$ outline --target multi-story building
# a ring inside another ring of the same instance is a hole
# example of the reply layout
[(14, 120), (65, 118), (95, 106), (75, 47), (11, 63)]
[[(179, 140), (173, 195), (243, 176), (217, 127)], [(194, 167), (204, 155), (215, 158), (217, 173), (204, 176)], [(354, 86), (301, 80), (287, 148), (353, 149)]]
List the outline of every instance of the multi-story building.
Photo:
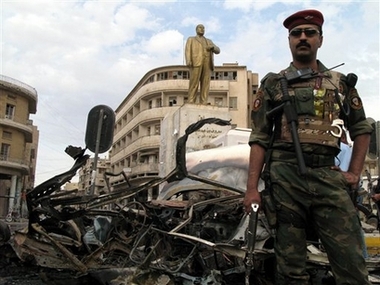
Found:
[[(175, 144), (177, 139), (184, 134), (187, 126), (203, 118), (214, 117), (231, 120), (231, 126), (227, 129), (220, 129), (213, 127), (197, 134), (196, 141), (188, 141), (189, 147), (187, 151), (194, 151), (209, 147), (221, 146), (225, 143), (214, 139), (220, 135), (225, 134), (232, 129), (240, 130), (245, 136), (250, 127), (251, 120), (250, 116), (253, 102), (253, 97), (259, 86), (258, 75), (237, 64), (225, 64), (216, 67), (211, 77), (208, 105), (191, 104), (187, 103), (189, 79), (189, 72), (186, 66), (180, 65), (159, 67), (146, 73), (116, 109), (116, 115), (113, 144), (110, 153), (111, 173), (126, 173), (132, 185), (139, 185), (155, 177), (167, 175), (175, 166)], [(127, 186), (122, 175), (110, 179), (113, 189), (117, 190)], [(373, 174), (377, 173), (373, 160), (366, 160), (366, 166)], [(245, 140), (237, 138), (234, 132), (233, 140)], [(156, 193), (149, 194), (154, 197)], [(155, 193), (157, 189), (153, 189)]]
[(18, 208), (21, 195), (34, 186), (37, 150), (39, 135), (37, 128), (30, 119), (30, 114), (35, 114), (37, 106), (37, 93), (34, 88), (26, 84), (15, 79), (0, 75), (0, 130), (1, 134), (0, 141), (1, 148), (0, 153), (0, 216), (5, 216), (13, 207)]
[(106, 186), (105, 173), (110, 170), (110, 160), (107, 158), (98, 158), (96, 165), (96, 172), (94, 169), (94, 158), (89, 158), (86, 163), (79, 171), (79, 180), (78, 185), (79, 195), (88, 195), (92, 193), (96, 195), (102, 194), (107, 192)]
[[(252, 99), (258, 88), (258, 74), (248, 71), (246, 67), (235, 64), (225, 64), (216, 67), (212, 74), (208, 99), (208, 105), (191, 104), (187, 103), (189, 79), (189, 72), (187, 67), (182, 65), (159, 67), (148, 72), (136, 85), (116, 109), (116, 119), (113, 145), (110, 152), (111, 168), (112, 173), (119, 173), (124, 170), (128, 172), (129, 181), (134, 185), (138, 185), (154, 177), (167, 174), (175, 163), (173, 158), (175, 141), (178, 137), (183, 135), (188, 124), (194, 123), (203, 118), (214, 117), (231, 120), (231, 128), (238, 127), (246, 128), (250, 126), (250, 113), (252, 109)], [(205, 130), (199, 138), (204, 138), (201, 145), (194, 142), (191, 147), (193, 151), (201, 149), (207, 144), (207, 140), (213, 139), (225, 130), (215, 128)], [(123, 176), (112, 178), (112, 184), (115, 189), (126, 186)]]

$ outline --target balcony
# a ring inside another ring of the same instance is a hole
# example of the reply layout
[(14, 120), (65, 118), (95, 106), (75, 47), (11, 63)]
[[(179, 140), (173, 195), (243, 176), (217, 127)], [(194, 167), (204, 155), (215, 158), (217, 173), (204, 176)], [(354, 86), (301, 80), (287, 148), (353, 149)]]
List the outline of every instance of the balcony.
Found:
[(31, 86), (20, 81), (3, 75), (0, 75), (0, 87), (16, 92), (20, 93), (26, 97), (28, 99), (29, 103), (29, 112), (33, 114), (37, 113), (36, 112), (37, 104), (37, 91), (32, 87)]
[(25, 140), (27, 143), (31, 143), (33, 140), (33, 131), (32, 127), (31, 120), (27, 120), (24, 124), (14, 121), (12, 117), (10, 117), (7, 115), (0, 115), (0, 125), (2, 125), (6, 126), (10, 128), (16, 129), (23, 133), (25, 136)]
[(137, 139), (131, 143), (121, 148), (116, 149), (110, 159), (111, 159), (111, 164), (115, 164), (114, 163), (123, 159), (127, 156), (131, 154), (144, 149), (156, 147), (158, 148), (160, 144), (160, 135), (153, 135), (151, 136), (144, 136)]
[(28, 175), (30, 170), (27, 161), (22, 160), (18, 159), (12, 159), (5, 155), (0, 155), (0, 168), (8, 169), (8, 171), (4, 171), (11, 175), (18, 173), (20, 173), (23, 175)]
[[(130, 168), (132, 172), (126, 173), (128, 177), (129, 181), (136, 185), (137, 184), (143, 183), (153, 178), (158, 177), (159, 171), (159, 166), (158, 164), (150, 163), (146, 163), (142, 164), (139, 164)], [(122, 175), (118, 175), (120, 176), (110, 177), (109, 176), (111, 185), (116, 188), (122, 187), (126, 187), (126, 183)]]
[(149, 163), (145, 163), (143, 164), (138, 164), (137, 166), (131, 167), (131, 173), (128, 175), (131, 176), (131, 177), (144, 175), (144, 176), (148, 173), (158, 173), (159, 171), (159, 169), (158, 164)]

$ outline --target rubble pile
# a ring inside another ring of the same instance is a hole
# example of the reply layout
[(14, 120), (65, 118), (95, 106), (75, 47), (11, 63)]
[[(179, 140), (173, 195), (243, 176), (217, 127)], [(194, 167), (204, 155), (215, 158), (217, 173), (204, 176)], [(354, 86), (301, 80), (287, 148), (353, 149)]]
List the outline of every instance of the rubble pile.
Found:
[[(247, 284), (247, 275), (251, 284), (273, 284), (274, 274), (273, 234), (267, 223), (265, 215), (260, 212), (255, 227), (253, 253), (248, 250), (248, 240), (249, 216), (244, 213), (242, 205), (246, 181), (248, 155), (242, 151), (233, 150), (233, 160), (225, 158), (227, 154), (216, 156), (212, 153), (209, 159), (204, 153), (201, 160), (195, 156), (185, 159), (187, 137), (205, 124), (228, 125), (228, 121), (213, 118), (202, 120), (188, 127), (184, 136), (178, 139), (176, 153), (176, 168), (165, 177), (153, 179), (145, 184), (136, 186), (130, 185), (125, 189), (114, 191), (107, 190), (107, 194), (78, 196), (75, 191), (61, 191), (61, 186), (68, 182), (85, 163), (89, 157), (83, 150), (76, 148), (69, 148), (68, 153), (74, 154), (75, 163), (70, 170), (52, 178), (31, 190), (26, 196), (29, 214), (28, 224), (26, 228), (15, 232), (11, 239), (3, 243), (11, 245), (15, 255), (21, 264), (28, 264), (44, 270), (55, 270), (69, 274), (79, 284), (85, 284), (91, 280), (91, 284), (235, 284)], [(316, 247), (310, 247), (309, 264), (311, 271), (328, 270), (327, 256)], [(150, 190), (158, 187), (162, 188), (158, 198), (149, 201), (141, 199)], [(248, 264), (247, 257), (250, 252), (253, 257), (253, 264)]]

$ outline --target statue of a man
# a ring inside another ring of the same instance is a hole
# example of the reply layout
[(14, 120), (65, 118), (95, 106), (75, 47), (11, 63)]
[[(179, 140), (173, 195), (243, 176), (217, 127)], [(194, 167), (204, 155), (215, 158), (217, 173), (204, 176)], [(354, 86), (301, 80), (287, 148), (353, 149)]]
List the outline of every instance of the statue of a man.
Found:
[(220, 49), (211, 40), (204, 37), (205, 28), (202, 24), (196, 25), (196, 36), (188, 38), (186, 43), (185, 52), (186, 65), (189, 67), (190, 73), (190, 78), (188, 94), (188, 103), (195, 103), (197, 91), (200, 83), (200, 93), (199, 104), (207, 104), (208, 95), (210, 86), (211, 73), (214, 68), (213, 54), (220, 54)]

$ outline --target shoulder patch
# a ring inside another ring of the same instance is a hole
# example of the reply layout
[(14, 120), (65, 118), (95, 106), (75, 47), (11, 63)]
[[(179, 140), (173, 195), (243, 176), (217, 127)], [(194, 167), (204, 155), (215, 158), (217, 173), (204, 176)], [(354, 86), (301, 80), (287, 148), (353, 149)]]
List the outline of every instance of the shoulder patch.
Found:
[(259, 110), (261, 108), (263, 99), (263, 92), (260, 88), (257, 93), (256, 97), (253, 103), (253, 109), (251, 109), (255, 112)]
[(253, 104), (253, 111), (255, 111), (255, 112), (259, 110), (261, 108), (262, 104), (262, 99), (260, 98), (256, 98)]
[(359, 97), (357, 92), (355, 88), (352, 88), (350, 91), (349, 97), (350, 99), (350, 105), (352, 109), (358, 110), (363, 108), (363, 105), (360, 97)]

